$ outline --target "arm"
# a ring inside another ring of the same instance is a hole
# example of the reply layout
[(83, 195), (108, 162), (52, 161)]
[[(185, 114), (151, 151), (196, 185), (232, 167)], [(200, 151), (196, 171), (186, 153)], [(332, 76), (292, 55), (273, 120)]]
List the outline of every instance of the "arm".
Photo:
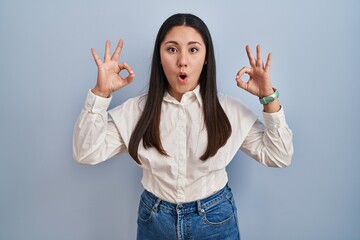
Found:
[(73, 133), (73, 157), (78, 163), (87, 164), (96, 164), (106, 160), (121, 152), (126, 151), (126, 147), (123, 142), (119, 133), (114, 123), (106, 110), (110, 102), (111, 98), (104, 98), (98, 97), (89, 91), (84, 108), (82, 110), (76, 122)]
[[(104, 63), (98, 56), (95, 49), (91, 49), (93, 57), (98, 68), (98, 74), (96, 86), (89, 93), (84, 107), (75, 125), (73, 135), (73, 155), (75, 160), (80, 163), (89, 164), (96, 164), (110, 158), (118, 153), (127, 150), (122, 140), (119, 132), (111, 118), (109, 116), (107, 110), (111, 100), (111, 93), (125, 86), (131, 82), (135, 76), (130, 67), (125, 63), (117, 64), (123, 44), (123, 40), (120, 40), (113, 55), (110, 58), (110, 43), (108, 40), (106, 43)], [(124, 68), (129, 74), (126, 78), (122, 78), (119, 74)]]
[[(241, 147), (242, 150), (266, 166), (280, 167), (284, 167), (290, 164), (293, 152), (292, 133), (286, 122), (284, 112), (277, 98), (274, 101), (263, 105), (263, 111), (265, 126), (259, 121), (256, 121), (253, 126)], [(272, 53), (269, 53), (265, 64), (263, 63), (260, 46), (258, 45), (256, 49), (257, 53), (255, 59), (251, 52), (249, 44), (246, 48), (249, 61), (251, 67), (244, 67), (240, 69), (236, 77), (236, 81), (238, 86), (248, 92), (260, 98), (271, 95), (274, 92), (270, 76), (270, 69), (272, 57)], [(243, 74), (249, 74), (249, 79), (246, 83), (241, 78)]]
[(276, 167), (285, 167), (290, 165), (293, 153), (292, 132), (286, 122), (283, 108), (279, 112), (273, 113), (263, 113), (265, 125), (259, 120), (256, 121), (241, 146), (241, 150), (265, 166)]

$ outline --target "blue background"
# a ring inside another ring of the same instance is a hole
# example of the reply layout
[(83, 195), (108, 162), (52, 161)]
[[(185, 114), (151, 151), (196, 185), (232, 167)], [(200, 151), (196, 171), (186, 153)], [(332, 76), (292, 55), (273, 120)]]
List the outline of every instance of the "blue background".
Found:
[(106, 38), (114, 44), (122, 37), (125, 43), (120, 61), (126, 61), (133, 67), (136, 77), (132, 84), (115, 94), (111, 107), (146, 91), (155, 36), (162, 22), (169, 16), (178, 12), (191, 12), (202, 18), (207, 24), (212, 34), (216, 52), (219, 91), (240, 98), (260, 116), (262, 109), (256, 98), (236, 87), (234, 78), (237, 71), (248, 64), (245, 51), (245, 44), (261, 44), (265, 53), (273, 51), (272, 73), (273, 83), (280, 91), (288, 122), (294, 133), (295, 152), (292, 165), (285, 169), (266, 168), (239, 152), (228, 168), (231, 186), (236, 198), (242, 236), (244, 240), (321, 239), (360, 239), (359, 135), (360, 43), (360, 2), (356, 0), (331, 1), (319, 0), (288, 1), (284, 0), (234, 1), (164, 1), (82, 0), (42, 1), (0, 0), (0, 75), (1, 83), (0, 106), (0, 240), (34, 239), (39, 240), (90, 240), (135, 239), (136, 215), (141, 186), (141, 171), (127, 154), (95, 166), (81, 166), (72, 160), (72, 128), (84, 103), (88, 89), (94, 86), (96, 79), (96, 68), (89, 49), (93, 46), (102, 56)]

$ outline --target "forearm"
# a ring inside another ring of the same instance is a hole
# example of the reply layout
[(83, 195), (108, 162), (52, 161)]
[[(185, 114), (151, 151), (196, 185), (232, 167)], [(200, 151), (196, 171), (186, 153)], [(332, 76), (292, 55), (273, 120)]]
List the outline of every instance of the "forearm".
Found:
[(75, 124), (73, 132), (73, 156), (75, 160), (79, 163), (86, 164), (96, 164), (101, 161), (96, 152), (95, 149), (99, 149), (99, 141), (101, 144), (103, 137), (101, 133), (106, 130), (107, 126), (103, 123), (101, 127), (99, 124), (95, 124), (97, 121), (98, 115), (90, 113), (85, 110), (83, 110)]
[(119, 134), (116, 127), (109, 117), (106, 110), (108, 106), (109, 100), (100, 99), (89, 93), (87, 100), (83, 109), (74, 126), (73, 139), (73, 155), (75, 160), (80, 163), (87, 164), (97, 164), (111, 157), (120, 151), (122, 146)]
[(265, 126), (259, 121), (260, 120), (256, 121), (245, 140), (241, 147), (242, 150), (249, 155), (265, 166), (276, 167), (285, 167), (290, 165), (293, 153), (292, 132), (285, 121), (285, 117), (282, 109), (279, 113), (273, 114), (264, 113)]
[(267, 104), (264, 104), (263, 107), (263, 111), (267, 113), (273, 113), (278, 112), (281, 108), (281, 106), (278, 99), (275, 99), (274, 101)]

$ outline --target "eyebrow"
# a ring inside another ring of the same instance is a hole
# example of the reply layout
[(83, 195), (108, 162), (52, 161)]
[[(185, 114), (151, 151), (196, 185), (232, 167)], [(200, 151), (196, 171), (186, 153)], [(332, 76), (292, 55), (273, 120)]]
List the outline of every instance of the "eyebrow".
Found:
[[(187, 45), (197, 44), (201, 46), (203, 45), (199, 42), (195, 41), (189, 41)], [(179, 43), (175, 41), (170, 40), (170, 41), (165, 42), (164, 44), (172, 44), (179, 45)]]

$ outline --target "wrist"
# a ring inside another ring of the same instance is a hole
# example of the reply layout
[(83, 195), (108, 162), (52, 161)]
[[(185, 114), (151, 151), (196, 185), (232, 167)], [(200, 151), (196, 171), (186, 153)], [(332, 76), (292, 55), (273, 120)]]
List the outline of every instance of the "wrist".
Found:
[(95, 87), (96, 88), (91, 89), (91, 92), (96, 95), (104, 98), (109, 98), (111, 94), (111, 92), (109, 91), (101, 91)]
[(268, 96), (274, 93), (276, 90), (275, 88), (270, 88), (263, 91), (260, 91), (259, 94), (259, 98), (263, 98)]
[(268, 95), (266, 95), (263, 97), (259, 97), (259, 100), (261, 104), (265, 105), (272, 102), (277, 99), (278, 99), (279, 95), (279, 93), (277, 89), (273, 88), (272, 89), (272, 93)]

